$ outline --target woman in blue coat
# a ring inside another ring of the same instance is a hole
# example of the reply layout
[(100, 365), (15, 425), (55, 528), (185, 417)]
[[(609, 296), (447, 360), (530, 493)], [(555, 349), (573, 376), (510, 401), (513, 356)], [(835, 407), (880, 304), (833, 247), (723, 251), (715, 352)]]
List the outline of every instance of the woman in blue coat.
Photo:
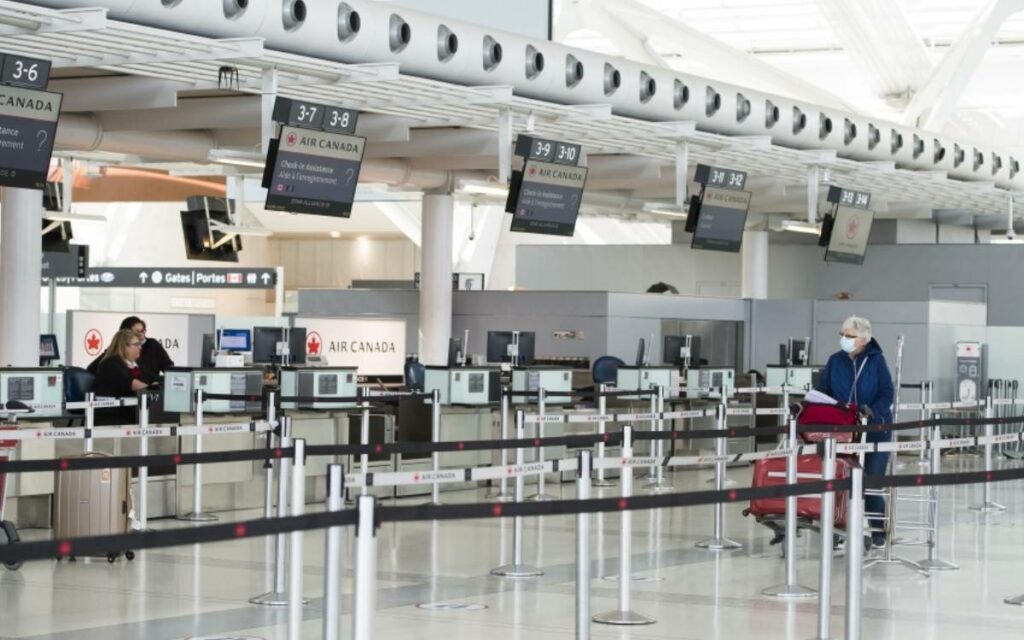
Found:
[[(844, 321), (841, 328), (840, 350), (831, 356), (821, 374), (817, 389), (843, 403), (852, 403), (870, 409), (869, 424), (888, 424), (892, 422), (892, 405), (894, 397), (894, 387), (888, 366), (879, 344), (872, 336), (871, 322), (863, 318), (852, 316)], [(865, 474), (878, 476), (886, 474), (890, 453), (868, 453), (865, 457)], [(866, 498), (865, 507), (868, 513), (885, 513), (885, 498), (873, 495)], [(873, 529), (880, 529), (872, 533), (872, 544), (878, 546), (884, 545), (883, 521), (873, 519), (870, 523)], [(891, 440), (892, 431), (868, 433), (868, 442), (886, 442)]]

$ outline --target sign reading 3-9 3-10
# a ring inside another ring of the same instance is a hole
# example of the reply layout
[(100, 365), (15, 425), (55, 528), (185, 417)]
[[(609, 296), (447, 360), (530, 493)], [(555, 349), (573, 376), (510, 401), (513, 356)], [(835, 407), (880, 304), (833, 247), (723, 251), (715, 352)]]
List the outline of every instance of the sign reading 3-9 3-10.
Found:
[(268, 192), (266, 208), (272, 210), (345, 217), (350, 216), (365, 148), (365, 138), (289, 126), (284, 126), (268, 163), (269, 177), (265, 182)]
[(0, 84), (0, 185), (20, 188), (43, 189), (46, 181), (62, 99), (60, 94)]

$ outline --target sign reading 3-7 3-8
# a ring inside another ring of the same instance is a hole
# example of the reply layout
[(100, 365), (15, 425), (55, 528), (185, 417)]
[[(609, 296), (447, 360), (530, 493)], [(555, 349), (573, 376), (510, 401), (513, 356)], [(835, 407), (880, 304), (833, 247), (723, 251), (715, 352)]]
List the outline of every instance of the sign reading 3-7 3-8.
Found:
[(277, 145), (277, 153), (272, 155), (273, 163), (269, 181), (264, 185), (269, 189), (265, 208), (273, 210), (346, 217), (351, 214), (365, 145), (365, 138), (289, 126), (283, 126)]

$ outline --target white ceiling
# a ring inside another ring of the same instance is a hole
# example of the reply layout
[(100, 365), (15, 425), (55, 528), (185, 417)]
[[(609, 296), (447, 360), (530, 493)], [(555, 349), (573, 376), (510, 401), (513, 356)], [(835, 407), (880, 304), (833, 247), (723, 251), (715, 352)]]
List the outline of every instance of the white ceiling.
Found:
[[(908, 98), (927, 81), (931, 68), (939, 65), (978, 14), (997, 3), (1024, 6), (1019, 0), (626, 0), (608, 3), (618, 11), (638, 15), (643, 8), (657, 13), (637, 23), (648, 51), (676, 70), (752, 85), (760, 80), (747, 77), (728, 56), (701, 55), (687, 38), (665, 38), (658, 15), (705, 35), (830, 93), (863, 114), (901, 121)], [(1024, 61), (1024, 11), (1006, 18), (960, 97), (952, 117), (945, 127), (947, 133), (994, 144), (1009, 153), (1024, 148), (1024, 93), (1020, 89), (1020, 69)], [(601, 21), (587, 21), (587, 25), (571, 32), (555, 31), (563, 43), (614, 55), (631, 49), (617, 40), (622, 34), (601, 33), (593, 27)], [(563, 0), (555, 5), (585, 12), (599, 11), (603, 0)], [(776, 83), (775, 90), (785, 94), (790, 87), (762, 75), (761, 82)], [(857, 20), (871, 30), (856, 32)], [(892, 89), (901, 86), (902, 96)]]

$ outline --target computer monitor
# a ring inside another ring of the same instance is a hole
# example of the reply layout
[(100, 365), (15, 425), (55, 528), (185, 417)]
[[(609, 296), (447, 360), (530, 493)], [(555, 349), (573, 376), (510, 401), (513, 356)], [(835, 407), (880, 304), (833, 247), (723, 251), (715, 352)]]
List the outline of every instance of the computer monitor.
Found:
[(41, 334), (40, 339), (39, 354), (40, 366), (46, 366), (54, 361), (60, 360), (60, 356), (59, 347), (56, 335), (52, 334)]
[(232, 262), (238, 262), (238, 252), (242, 250), (241, 238), (236, 235), (229, 236), (213, 228), (210, 222), (217, 222), (229, 226), (233, 224), (229, 210), (234, 201), (228, 201), (223, 198), (194, 196), (187, 200), (188, 211), (181, 211), (181, 221), (187, 260), (208, 260)]
[(252, 350), (252, 332), (247, 329), (222, 329), (218, 331), (219, 345), (219, 350), (237, 352), (247, 352)]
[(683, 366), (688, 364), (691, 366), (697, 366), (700, 362), (700, 336), (676, 336), (664, 335), (663, 352), (663, 362), (670, 365)]
[(73, 237), (71, 223), (67, 221), (56, 221), (44, 218), (42, 221), (42, 230), (45, 230), (41, 237), (42, 250), (45, 252), (58, 252), (67, 253), (71, 251), (71, 246), (70, 242)]
[(284, 328), (279, 327), (255, 327), (253, 331), (252, 344), (253, 364), (304, 364), (306, 360), (306, 329), (301, 327), (294, 327), (289, 330), (289, 347), (290, 355), (288, 363), (282, 363), (277, 350), (277, 344), (283, 341)]
[[(514, 331), (492, 331), (487, 333), (487, 361), (493, 363), (512, 363), (512, 357), (509, 352), (514, 340)], [(533, 364), (535, 357), (535, 332), (518, 332), (518, 365), (525, 366)]]

